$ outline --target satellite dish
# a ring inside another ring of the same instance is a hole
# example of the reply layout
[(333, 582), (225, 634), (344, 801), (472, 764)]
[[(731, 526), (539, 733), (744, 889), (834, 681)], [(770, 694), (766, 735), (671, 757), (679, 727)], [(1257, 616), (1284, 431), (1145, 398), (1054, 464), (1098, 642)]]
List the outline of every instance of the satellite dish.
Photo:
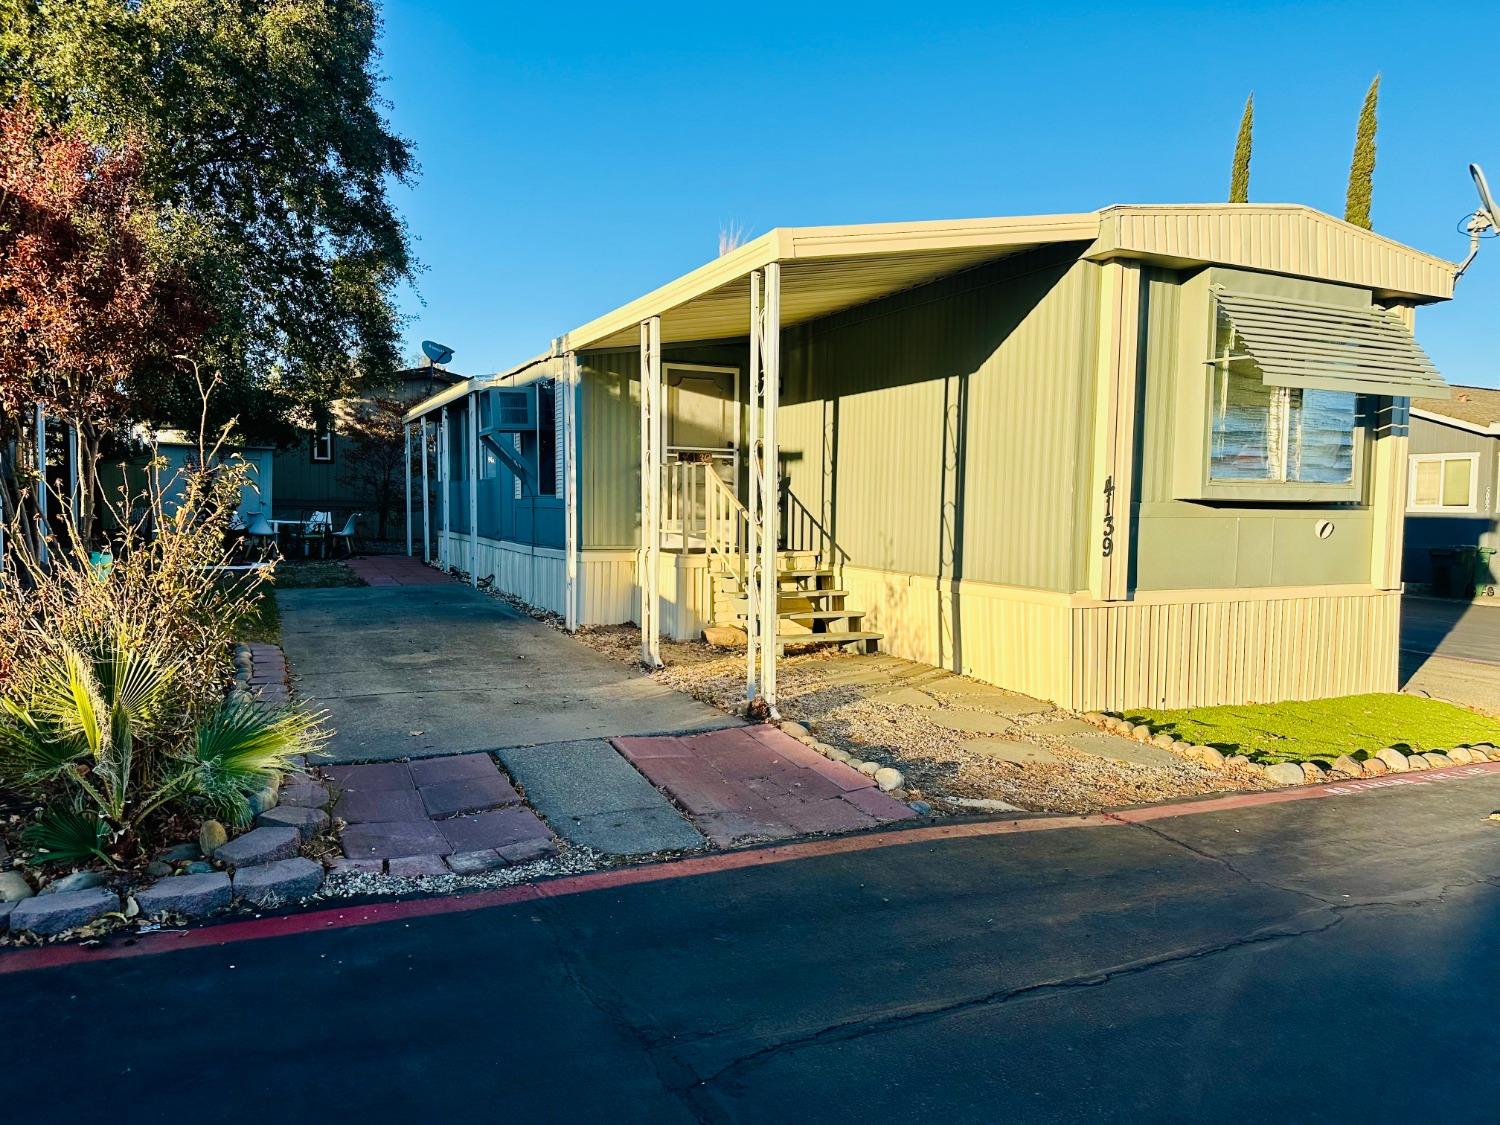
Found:
[(1482, 217), (1487, 218), (1492, 228), (1500, 227), (1500, 211), (1497, 211), (1495, 202), (1482, 168), (1477, 164), (1470, 163), (1469, 168), (1470, 174), (1474, 181), (1481, 203)]
[(1470, 236), (1470, 247), (1468, 255), (1455, 271), (1455, 281), (1462, 276), (1477, 256), (1481, 237), (1494, 237), (1500, 233), (1500, 215), (1483, 171), (1478, 164), (1471, 163), (1468, 167), (1481, 203), (1480, 207), (1462, 221), (1460, 229)]
[(450, 362), (454, 355), (454, 349), (425, 339), (421, 344), (422, 351), (434, 365), (440, 365)]

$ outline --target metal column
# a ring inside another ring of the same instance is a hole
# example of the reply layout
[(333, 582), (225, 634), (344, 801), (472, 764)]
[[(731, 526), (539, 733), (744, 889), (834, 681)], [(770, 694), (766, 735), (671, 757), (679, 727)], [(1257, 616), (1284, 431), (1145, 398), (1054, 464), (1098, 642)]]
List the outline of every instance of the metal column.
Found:
[(430, 496), (429, 469), (430, 452), (427, 417), (423, 414), (420, 424), (420, 440), (422, 464), (421, 469), (422, 491), (423, 549), (424, 563), (431, 563)]
[(467, 466), (469, 487), (468, 492), (469, 553), (468, 566), (471, 586), (478, 588), (478, 515), (479, 444), (478, 429), (478, 394), (471, 394), (468, 399), (467, 414), (468, 446)]
[(438, 552), (440, 566), (446, 571), (451, 564), (450, 547), (450, 445), (449, 409), (446, 405), (441, 409), (438, 450), (438, 480), (440, 491), (440, 505), (441, 519)]
[(46, 419), (42, 404), (38, 403), (35, 412), (35, 424), (38, 478), (36, 491), (37, 507), (37, 562), (45, 567), (48, 561), (47, 537), (49, 532), (46, 474)]
[(763, 273), (755, 271), (750, 276), (749, 510), (750, 540), (747, 549), (747, 699), (752, 703), (758, 696), (776, 715), (776, 676), (779, 585), (777, 555), (780, 520), (779, 451), (777, 432), (780, 352), (780, 264), (770, 262)]
[(661, 324), (658, 316), (641, 323), (641, 544), (638, 578), (640, 598), (641, 656), (643, 664), (653, 668), (661, 666), (659, 609), (660, 501), (663, 467), (661, 443), (663, 430), (661, 416)]
[(577, 491), (577, 474), (576, 399), (579, 381), (579, 367), (576, 353), (565, 355), (563, 376), (559, 382), (564, 435), (565, 589), (564, 609), (565, 627), (570, 633), (578, 628), (578, 584), (579, 550)]

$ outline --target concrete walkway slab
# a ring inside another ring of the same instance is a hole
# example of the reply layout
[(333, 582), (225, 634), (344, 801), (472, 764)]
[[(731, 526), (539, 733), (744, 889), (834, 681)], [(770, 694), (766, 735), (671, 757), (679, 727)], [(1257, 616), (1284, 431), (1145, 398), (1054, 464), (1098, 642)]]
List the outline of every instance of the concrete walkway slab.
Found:
[(278, 592), (284, 647), (300, 692), (316, 706), (327, 708), (335, 734), (326, 749), (334, 762), (390, 760), (616, 736), (710, 730), (738, 724), (735, 719), (621, 665), (487, 595), (454, 582)]
[(1069, 747), (1080, 752), (1143, 766), (1180, 767), (1186, 762), (1185, 758), (1170, 751), (1100, 730), (1081, 720), (1070, 719), (1036, 728), (1038, 732), (1060, 738)]
[(501, 749), (498, 753), (507, 770), (526, 792), (527, 801), (545, 817), (554, 831), (575, 843), (612, 855), (643, 855), (662, 851), (697, 849), (706, 842), (659, 791), (603, 740), (587, 740), (571, 743)]

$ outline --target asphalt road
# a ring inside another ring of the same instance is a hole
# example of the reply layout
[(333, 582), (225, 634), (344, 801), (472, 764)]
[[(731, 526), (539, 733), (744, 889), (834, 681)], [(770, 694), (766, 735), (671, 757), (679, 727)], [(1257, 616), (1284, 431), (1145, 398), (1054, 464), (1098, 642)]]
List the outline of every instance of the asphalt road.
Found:
[(1403, 656), (1429, 657), (1436, 656), (1500, 666), (1500, 605), (1407, 596), (1402, 599), (1401, 645)]
[(892, 846), (435, 916), (0, 976), (0, 1003), (10, 1044), (0, 1104), (12, 1121), (589, 1121), (1139, 1120), (1492, 1121), (1500, 1104), (1500, 1069), (1492, 1061), (1500, 981), (1500, 825), (1485, 818), (1500, 805), (1500, 773), (1482, 777), (1152, 821)]

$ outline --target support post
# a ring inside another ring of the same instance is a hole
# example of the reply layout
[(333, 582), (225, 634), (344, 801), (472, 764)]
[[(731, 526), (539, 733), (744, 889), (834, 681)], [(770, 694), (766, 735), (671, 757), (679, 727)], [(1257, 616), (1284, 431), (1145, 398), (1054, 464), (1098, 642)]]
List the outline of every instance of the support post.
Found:
[(421, 468), (422, 488), (423, 554), (424, 563), (431, 563), (431, 537), (429, 465), (430, 456), (428, 426), (427, 418), (425, 414), (421, 418), (420, 440), (422, 464)]
[(79, 462), (81, 446), (78, 428), (70, 425), (68, 429), (68, 486), (69, 506), (68, 519), (76, 542), (79, 530), (78, 521), (79, 517), (80, 483)]
[(413, 556), (413, 534), (412, 519), (413, 515), (412, 486), (413, 477), (411, 464), (412, 446), (412, 425), (406, 422), (403, 426), (404, 450), (404, 480), (406, 552), (409, 558)]
[(1095, 379), (1095, 419), (1091, 508), (1088, 544), (1089, 595), (1100, 601), (1120, 601), (1129, 597), (1128, 582), (1131, 542), (1141, 288), (1141, 269), (1137, 262), (1109, 261), (1102, 264), (1098, 348)]
[(652, 668), (661, 667), (659, 605), (660, 539), (661, 529), (660, 514), (663, 465), (661, 441), (663, 431), (660, 414), (662, 369), (661, 364), (661, 325), (659, 317), (652, 317), (641, 323), (641, 547), (638, 568), (638, 586), (640, 595), (641, 657), (643, 664)]
[(471, 587), (477, 588), (479, 578), (478, 573), (478, 489), (479, 467), (478, 408), (478, 394), (470, 394), (467, 407), (468, 454), (466, 458), (469, 490), (468, 516), (469, 530), (469, 569)]
[(759, 482), (762, 414), (760, 408), (763, 377), (761, 358), (762, 334), (762, 273), (755, 271), (749, 276), (749, 361), (747, 459), (748, 488), (747, 503), (747, 538), (743, 557), (746, 610), (747, 651), (746, 658), (746, 703), (752, 705), (760, 693), (760, 665), (759, 654), (762, 640), (758, 572), (760, 518), (762, 491)]
[(758, 694), (775, 717), (779, 610), (778, 530), (780, 526), (779, 448), (777, 432), (780, 355), (780, 266), (774, 262), (751, 275), (750, 488), (750, 540), (747, 564), (747, 620), (750, 639), (747, 657), (747, 692), (752, 702)]
[(46, 420), (43, 406), (38, 402), (35, 412), (35, 434), (38, 478), (36, 490), (37, 512), (37, 560), (40, 565), (46, 566), (48, 562), (47, 536), (49, 531), (48, 522), (48, 503), (46, 477)]
[(565, 627), (571, 633), (579, 626), (578, 593), (579, 553), (579, 524), (577, 486), (577, 442), (576, 417), (579, 382), (579, 366), (576, 353), (568, 353), (564, 359), (564, 370), (560, 385), (564, 435), (565, 588), (564, 608)]
[(440, 492), (440, 508), (441, 518), (438, 551), (440, 565), (446, 571), (451, 564), (450, 547), (450, 460), (449, 447), (450, 437), (449, 411), (446, 405), (441, 408), (438, 456), (438, 477)]

